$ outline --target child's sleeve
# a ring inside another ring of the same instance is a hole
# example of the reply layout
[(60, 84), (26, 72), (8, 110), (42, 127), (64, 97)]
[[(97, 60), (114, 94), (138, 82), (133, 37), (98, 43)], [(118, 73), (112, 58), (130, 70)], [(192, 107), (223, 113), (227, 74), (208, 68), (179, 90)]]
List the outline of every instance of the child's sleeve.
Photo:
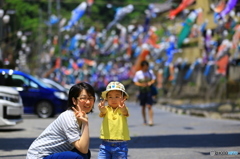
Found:
[(105, 117), (106, 113), (105, 114), (101, 112), (99, 113), (99, 117)]
[(106, 113), (102, 113), (100, 110), (99, 117), (105, 117), (105, 116), (107, 113), (108, 109), (106, 109)]

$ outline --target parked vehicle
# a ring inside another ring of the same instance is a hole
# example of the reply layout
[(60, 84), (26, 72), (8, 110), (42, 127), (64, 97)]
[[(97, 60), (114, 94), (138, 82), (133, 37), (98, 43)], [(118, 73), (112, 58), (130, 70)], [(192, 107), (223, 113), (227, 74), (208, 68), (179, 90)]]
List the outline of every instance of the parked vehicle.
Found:
[(63, 92), (66, 92), (66, 96), (67, 95), (69, 90), (68, 89), (64, 87), (60, 84), (53, 80), (48, 78), (39, 78), (40, 80), (50, 87), (53, 88), (57, 89)]
[(24, 109), (24, 113), (28, 114), (32, 114), (34, 113), (38, 115), (39, 117), (44, 118), (52, 117), (56, 114), (60, 113), (66, 110), (67, 100), (67, 95), (63, 92), (57, 89), (49, 87), (44, 83), (31, 75), (28, 74), (23, 72), (9, 69), (0, 69), (0, 85), (9, 86), (14, 88), (20, 93), (23, 103)]
[(23, 105), (21, 97), (18, 91), (10, 87), (2, 86), (0, 86), (0, 126), (12, 126), (17, 124), (23, 121), (22, 117), (23, 113)]
[[(54, 88), (58, 89), (62, 91), (65, 91), (68, 96), (69, 89), (70, 89), (72, 85), (68, 85), (68, 88), (67, 86), (65, 87), (64, 87), (60, 84), (50, 79), (46, 78), (38, 78), (41, 80), (46, 84), (51, 87)], [(98, 101), (99, 101), (99, 96), (96, 91), (95, 96), (95, 100)]]

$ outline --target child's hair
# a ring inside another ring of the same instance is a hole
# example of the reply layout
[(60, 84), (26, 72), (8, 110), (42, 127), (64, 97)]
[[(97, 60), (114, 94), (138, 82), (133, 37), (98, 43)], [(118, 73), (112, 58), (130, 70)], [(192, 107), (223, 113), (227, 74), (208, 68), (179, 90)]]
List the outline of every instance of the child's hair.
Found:
[[(76, 84), (71, 87), (69, 91), (68, 100), (68, 101), (67, 105), (68, 109), (72, 109), (72, 108), (74, 105), (72, 99), (73, 98), (77, 99), (79, 96), (79, 94), (83, 91), (81, 90), (86, 90), (86, 92), (87, 92), (89, 96), (93, 96), (94, 98), (94, 103), (95, 101), (95, 93), (94, 89), (90, 84), (83, 82)], [(92, 112), (93, 112), (93, 110), (89, 111)]]

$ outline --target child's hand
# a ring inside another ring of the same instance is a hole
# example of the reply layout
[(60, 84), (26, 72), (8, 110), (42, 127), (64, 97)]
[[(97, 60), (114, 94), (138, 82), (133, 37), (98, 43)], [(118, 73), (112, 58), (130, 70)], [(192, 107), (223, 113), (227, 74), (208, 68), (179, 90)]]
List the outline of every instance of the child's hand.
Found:
[(106, 108), (105, 107), (105, 99), (101, 101), (98, 105), (98, 107), (101, 112), (105, 112)]
[(88, 118), (87, 114), (83, 111), (82, 112), (80, 108), (78, 105), (78, 110), (73, 107), (72, 108), (74, 111), (75, 116), (77, 119), (80, 126), (80, 123), (88, 123)]
[(125, 103), (123, 103), (127, 100), (126, 99), (122, 99), (124, 100), (120, 101), (119, 108), (121, 109), (126, 108)]
[(128, 115), (128, 111), (124, 102), (127, 100), (125, 99), (124, 99), (120, 102), (119, 106), (118, 106), (121, 111), (122, 111), (123, 115), (127, 116)]

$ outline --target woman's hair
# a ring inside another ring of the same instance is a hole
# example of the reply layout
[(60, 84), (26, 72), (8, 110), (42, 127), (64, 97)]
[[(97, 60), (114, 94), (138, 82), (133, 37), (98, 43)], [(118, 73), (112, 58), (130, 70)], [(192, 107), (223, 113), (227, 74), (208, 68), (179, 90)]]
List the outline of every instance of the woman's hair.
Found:
[[(68, 100), (67, 107), (68, 109), (72, 109), (72, 108), (74, 105), (72, 99), (73, 98), (77, 99), (82, 91), (82, 90), (86, 90), (86, 91), (89, 96), (93, 96), (94, 98), (94, 103), (95, 101), (95, 93), (94, 89), (90, 84), (83, 82), (76, 84), (71, 87), (69, 91)], [(89, 111), (92, 112), (92, 111), (93, 110)]]
[(149, 63), (145, 60), (143, 61), (142, 61), (140, 65), (141, 65), (141, 67), (145, 66), (149, 66)]

